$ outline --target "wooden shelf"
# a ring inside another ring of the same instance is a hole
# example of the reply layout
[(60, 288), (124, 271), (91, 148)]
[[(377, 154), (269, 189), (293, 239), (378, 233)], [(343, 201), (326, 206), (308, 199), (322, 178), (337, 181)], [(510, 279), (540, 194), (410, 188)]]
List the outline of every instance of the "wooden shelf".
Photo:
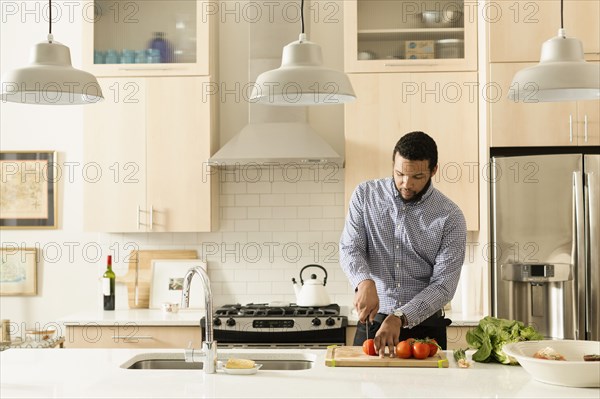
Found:
[(447, 38), (462, 38), (464, 35), (464, 28), (416, 28), (412, 29), (380, 29), (358, 30), (358, 41), (384, 41), (415, 39), (415, 37), (423, 37), (440, 39)]

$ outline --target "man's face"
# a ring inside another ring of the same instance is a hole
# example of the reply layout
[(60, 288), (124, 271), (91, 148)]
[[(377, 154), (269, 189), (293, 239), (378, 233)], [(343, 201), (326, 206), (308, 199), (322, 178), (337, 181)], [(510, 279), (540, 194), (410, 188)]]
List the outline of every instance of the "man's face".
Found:
[(409, 201), (422, 191), (431, 178), (437, 172), (437, 164), (432, 171), (429, 170), (429, 160), (409, 160), (405, 159), (396, 153), (394, 161), (393, 170), (394, 182), (399, 192), (403, 199)]

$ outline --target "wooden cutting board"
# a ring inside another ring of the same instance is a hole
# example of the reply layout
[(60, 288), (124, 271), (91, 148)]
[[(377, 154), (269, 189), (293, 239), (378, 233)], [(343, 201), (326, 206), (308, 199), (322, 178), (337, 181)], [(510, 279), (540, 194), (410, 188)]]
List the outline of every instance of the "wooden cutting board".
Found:
[(415, 367), (438, 368), (445, 368), (449, 367), (449, 363), (444, 352), (439, 351), (433, 356), (426, 359), (415, 359), (413, 358), (407, 359), (372, 356), (367, 355), (363, 352), (362, 347), (354, 346), (339, 346), (333, 345), (328, 348), (325, 361), (326, 366), (333, 367)]
[[(197, 259), (197, 250), (132, 250), (129, 256), (129, 266), (127, 274), (118, 280), (126, 284), (128, 292), (128, 303), (130, 309), (149, 308), (150, 289), (152, 278), (152, 260), (159, 259)], [(135, 304), (136, 268), (137, 267), (138, 302)]]

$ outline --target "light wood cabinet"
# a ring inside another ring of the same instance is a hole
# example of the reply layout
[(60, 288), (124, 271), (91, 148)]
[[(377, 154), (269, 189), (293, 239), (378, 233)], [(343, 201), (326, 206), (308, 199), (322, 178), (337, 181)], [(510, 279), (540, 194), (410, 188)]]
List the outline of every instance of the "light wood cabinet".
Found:
[(84, 187), (84, 229), (91, 231), (114, 232), (197, 232), (215, 230), (218, 219), (218, 181), (207, 168), (207, 161), (216, 145), (213, 96), (207, 95), (210, 79), (206, 77), (150, 77), (146, 78), (101, 78), (100, 83), (106, 97), (104, 101), (84, 110), (84, 158), (87, 172)]
[[(344, 3), (345, 68), (346, 72), (394, 72), (425, 71), (477, 71), (477, 2), (470, 0), (444, 0), (436, 2), (416, 2), (405, 0), (348, 0)], [(423, 19), (422, 12), (441, 12), (427, 20)]]
[(592, 145), (596, 146), (600, 145), (600, 100), (589, 100), (587, 101), (577, 101), (577, 113), (578, 139), (579, 145)]
[(488, 96), (490, 141), (491, 147), (522, 146), (541, 146), (600, 145), (600, 132), (599, 128), (600, 112), (600, 101), (595, 100), (591, 101), (552, 102), (536, 103), (524, 101), (516, 102), (508, 99), (508, 95), (514, 75), (521, 69), (534, 65), (534, 63), (492, 63), (490, 67), (490, 82)]
[(477, 327), (473, 326), (468, 326), (452, 325), (447, 328), (447, 350), (453, 350), (461, 348), (466, 350), (469, 346), (466, 340), (466, 333), (471, 330)]
[(201, 346), (201, 330), (199, 326), (141, 326), (134, 323), (126, 323), (107, 326), (101, 326), (95, 323), (74, 326), (67, 324), (64, 347), (69, 348), (173, 348), (183, 349), (187, 348), (190, 342), (197, 348)]
[(433, 137), (438, 147), (439, 171), (433, 179), (434, 186), (455, 202), (464, 213), (468, 230), (479, 230), (478, 181), (478, 111), (477, 72), (455, 72), (451, 73), (355, 74), (350, 76), (358, 100), (347, 105), (345, 115), (345, 146), (346, 152), (345, 185), (346, 205), (357, 185), (364, 180), (392, 176), (394, 146), (401, 136), (415, 130), (423, 131)]
[[(213, 53), (216, 41), (218, 4), (210, 1), (198, 0), (130, 0), (126, 1), (104, 0), (86, 0), (82, 3), (83, 21), (83, 69), (98, 76), (187, 76), (210, 75), (216, 72), (214, 58), (209, 55)], [(159, 33), (161, 37), (154, 47), (164, 49), (153, 54), (149, 49)]]
[[(514, 0), (486, 2), (481, 8), (482, 17), (488, 23), (489, 31), (489, 62), (538, 62), (540, 58), (542, 43), (547, 40), (557, 35), (560, 27), (560, 0)], [(597, 59), (600, 55), (600, 2), (593, 0), (564, 0), (564, 25), (567, 36), (577, 38), (583, 42), (584, 51), (587, 59)]]

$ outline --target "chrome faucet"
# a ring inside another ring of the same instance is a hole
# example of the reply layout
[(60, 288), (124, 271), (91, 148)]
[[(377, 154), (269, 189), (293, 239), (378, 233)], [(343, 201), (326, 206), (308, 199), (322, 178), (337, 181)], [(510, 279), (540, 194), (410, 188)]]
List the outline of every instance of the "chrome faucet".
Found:
[(185, 362), (196, 362), (203, 361), (203, 372), (212, 374), (216, 372), (217, 356), (217, 342), (213, 340), (213, 325), (212, 320), (213, 316), (212, 295), (210, 287), (210, 280), (205, 270), (199, 266), (188, 270), (184, 278), (181, 305), (181, 309), (189, 308), (189, 294), (191, 282), (195, 274), (199, 276), (203, 286), (205, 301), (206, 312), (205, 333), (205, 339), (202, 345), (202, 349), (200, 353), (196, 349), (190, 347), (185, 350)]

